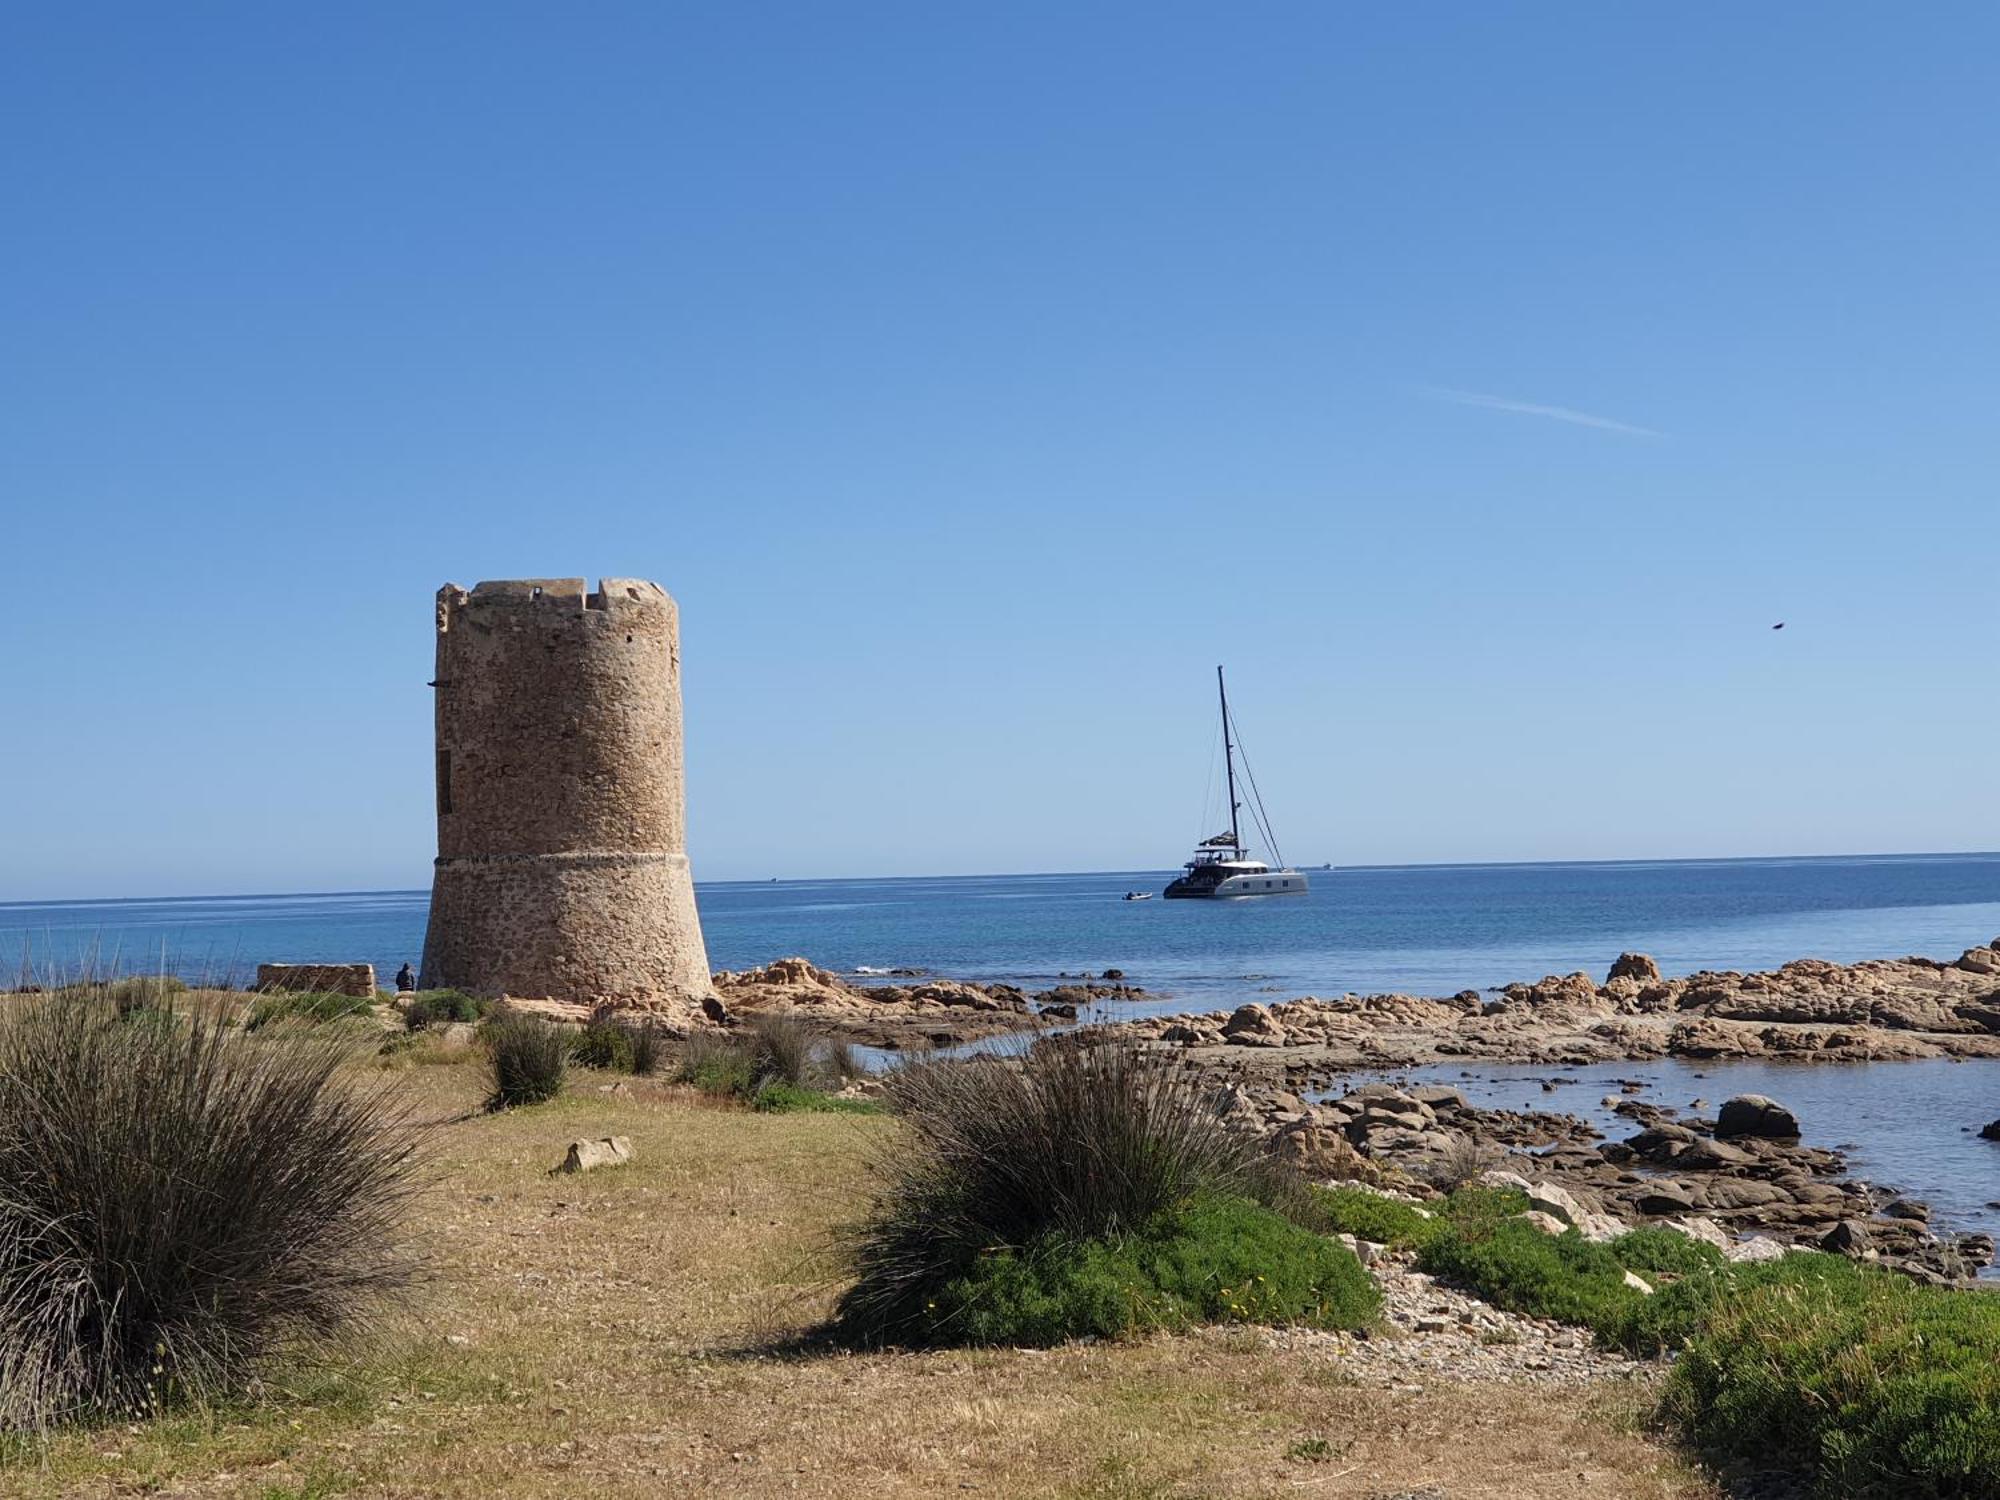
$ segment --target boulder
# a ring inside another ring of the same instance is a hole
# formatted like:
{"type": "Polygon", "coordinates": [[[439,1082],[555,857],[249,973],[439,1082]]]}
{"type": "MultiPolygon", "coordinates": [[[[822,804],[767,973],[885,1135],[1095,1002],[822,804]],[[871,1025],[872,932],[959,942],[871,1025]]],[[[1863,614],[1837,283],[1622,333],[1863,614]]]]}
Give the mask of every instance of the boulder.
{"type": "Polygon", "coordinates": [[[1869,1255],[1872,1250],[1872,1240],[1868,1227],[1862,1220],[1846,1219],[1835,1224],[1819,1241],[1819,1248],[1857,1258],[1869,1255]]]}
{"type": "Polygon", "coordinates": [[[2000,1120],[1995,1120],[1981,1129],[1979,1135],[1981,1139],[1992,1141],[2000,1141],[2000,1120]]]}
{"type": "Polygon", "coordinates": [[[1643,984],[1658,983],[1663,977],[1656,962],[1650,956],[1640,953],[1626,952],[1620,954],[1611,966],[1607,978],[1611,980],[1630,979],[1643,984]]]}
{"type": "Polygon", "coordinates": [[[1568,1225],[1578,1225],[1586,1212],[1582,1206],[1567,1190],[1552,1182],[1544,1181],[1534,1185],[1529,1191],[1530,1209],[1547,1214],[1568,1225]]]}
{"type": "Polygon", "coordinates": [[[1718,1138],[1747,1136],[1774,1139],[1797,1139],[1801,1133],[1798,1120],[1791,1112],[1764,1095],[1746,1094],[1733,1097],[1723,1103],[1714,1132],[1718,1138]]]}
{"type": "Polygon", "coordinates": [[[1516,1217],[1543,1233],[1556,1238],[1570,1230],[1570,1225],[1550,1214],[1537,1210],[1530,1210],[1516,1217]]]}
{"type": "Polygon", "coordinates": [[[1880,1211],[1883,1217],[1916,1222],[1929,1222],[1930,1210],[1927,1204],[1917,1200],[1899,1197],[1886,1204],[1880,1211]]]}
{"type": "Polygon", "coordinates": [[[1668,1216],[1689,1214],[1698,1206],[1690,1193],[1680,1185],[1669,1181],[1649,1183],[1638,1195],[1636,1205],[1639,1212],[1651,1216],[1668,1216]]]}
{"type": "Polygon", "coordinates": [[[1625,1270],[1622,1279],[1624,1285],[1644,1295],[1649,1296],[1653,1294],[1654,1288],[1651,1284],[1630,1270],[1625,1270]]]}
{"type": "Polygon", "coordinates": [[[1704,1184],[1704,1191],[1711,1207],[1717,1209],[1739,1209],[1759,1207],[1790,1201],[1790,1194],[1772,1184],[1747,1178],[1723,1178],[1704,1184]]]}
{"type": "Polygon", "coordinates": [[[556,1170],[565,1173],[577,1173],[590,1171],[600,1167],[620,1165],[629,1161],[632,1154],[630,1139],[621,1135],[590,1140],[578,1140],[570,1143],[565,1159],[556,1170]]]}
{"type": "Polygon", "coordinates": [[[1288,1041],[1286,1032],[1264,1005],[1246,1002],[1232,1013],[1223,1029],[1224,1042],[1234,1045],[1281,1047],[1288,1041]]]}
{"type": "Polygon", "coordinates": [[[1506,1169],[1492,1168],[1481,1172],[1476,1180],[1480,1186],[1499,1189],[1510,1189],[1526,1193],[1531,1191],[1532,1185],[1527,1179],[1518,1173],[1506,1169]]]}
{"type": "Polygon", "coordinates": [[[1672,1166],[1677,1170],[1713,1171],[1728,1167],[1743,1166],[1755,1160],[1748,1152],[1720,1141],[1705,1139],[1695,1139],[1671,1155],[1672,1166]]]}
{"type": "Polygon", "coordinates": [[[1730,1250],[1735,1243],[1729,1234],[1714,1220],[1703,1216],[1690,1216],[1671,1220],[1661,1226],[1726,1252],[1730,1250]]]}

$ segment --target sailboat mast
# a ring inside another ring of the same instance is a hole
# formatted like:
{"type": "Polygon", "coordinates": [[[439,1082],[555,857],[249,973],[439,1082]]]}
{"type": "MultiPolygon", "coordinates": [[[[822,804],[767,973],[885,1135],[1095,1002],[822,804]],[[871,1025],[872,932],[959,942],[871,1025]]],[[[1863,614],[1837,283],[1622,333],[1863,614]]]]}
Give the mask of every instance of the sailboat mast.
{"type": "Polygon", "coordinates": [[[1225,762],[1231,821],[1231,836],[1235,854],[1240,860],[1243,855],[1243,847],[1238,826],[1239,803],[1236,794],[1233,764],[1233,746],[1230,736],[1231,729],[1222,667],[1219,663],[1217,670],[1219,697],[1225,746],[1225,762]]]}

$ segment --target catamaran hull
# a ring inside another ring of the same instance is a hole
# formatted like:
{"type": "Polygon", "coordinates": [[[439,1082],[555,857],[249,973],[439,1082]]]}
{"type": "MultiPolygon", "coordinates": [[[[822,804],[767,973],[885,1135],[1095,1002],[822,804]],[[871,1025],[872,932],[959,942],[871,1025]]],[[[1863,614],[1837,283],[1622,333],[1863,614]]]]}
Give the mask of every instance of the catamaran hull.
{"type": "Polygon", "coordinates": [[[1169,899],[1230,899],[1256,896],[1297,895],[1308,893],[1307,876],[1295,871],[1278,871],[1265,874],[1239,875],[1211,884],[1205,883],[1197,885],[1184,878],[1175,878],[1162,894],[1169,899]]]}

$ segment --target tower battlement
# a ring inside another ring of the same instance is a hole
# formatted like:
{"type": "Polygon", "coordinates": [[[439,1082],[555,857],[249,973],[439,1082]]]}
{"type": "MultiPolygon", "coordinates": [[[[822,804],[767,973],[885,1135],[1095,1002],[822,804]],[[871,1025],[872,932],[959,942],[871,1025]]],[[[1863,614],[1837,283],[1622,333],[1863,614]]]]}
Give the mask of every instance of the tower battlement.
{"type": "Polygon", "coordinates": [[[436,719],[438,852],[423,966],[424,985],[592,1002],[700,998],[710,988],[686,854],[677,612],[670,596],[648,580],[606,578],[591,592],[583,578],[482,581],[469,590],[449,583],[437,595],[436,719]]]}

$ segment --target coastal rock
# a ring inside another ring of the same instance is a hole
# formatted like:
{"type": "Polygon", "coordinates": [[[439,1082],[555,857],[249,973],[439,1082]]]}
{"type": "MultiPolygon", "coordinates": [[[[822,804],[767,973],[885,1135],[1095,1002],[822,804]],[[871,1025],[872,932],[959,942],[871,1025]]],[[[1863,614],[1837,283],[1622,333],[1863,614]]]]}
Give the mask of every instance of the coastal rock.
{"type": "Polygon", "coordinates": [[[1834,1225],[1818,1242],[1821,1249],[1858,1258],[1866,1256],[1872,1251],[1872,1239],[1868,1226],[1860,1220],[1846,1219],[1834,1225]]]}
{"type": "Polygon", "coordinates": [[[1585,1210],[1572,1194],[1560,1186],[1545,1180],[1535,1184],[1529,1191],[1530,1210],[1547,1214],[1573,1227],[1582,1220],[1585,1210]]]}
{"type": "Polygon", "coordinates": [[[1764,1263],[1784,1259],[1789,1249],[1781,1242],[1768,1236],[1756,1235],[1739,1242],[1726,1245],[1724,1253],[1728,1261],[1739,1264],[1751,1264],[1764,1263]]]}
{"type": "Polygon", "coordinates": [[[946,1044],[1036,1027],[1042,1023],[1021,991],[1006,985],[980,986],[950,979],[928,978],[912,985],[856,986],[801,957],[787,957],[753,970],[714,973],[711,983],[727,1009],[709,1019],[768,1013],[790,1013],[810,1021],[816,1028],[867,1044],[894,1047],[922,1044],[946,1044]]]}
{"type": "Polygon", "coordinates": [[[1658,965],[1649,955],[1633,952],[1624,952],[1612,963],[1607,977],[1608,981],[1631,980],[1644,985],[1657,983],[1663,978],[1658,965]]]}
{"type": "Polygon", "coordinates": [[[1801,1133],[1797,1119],[1790,1111],[1765,1096],[1752,1094],[1734,1096],[1723,1104],[1714,1132],[1718,1138],[1747,1136],[1776,1139],[1797,1139],[1801,1133]]]}
{"type": "Polygon", "coordinates": [[[2000,1120],[1995,1120],[1981,1129],[1979,1135],[1981,1139],[1992,1141],[2000,1141],[2000,1120]]]}
{"type": "Polygon", "coordinates": [[[1243,1046],[1281,1047],[1288,1041],[1286,1030],[1273,1018],[1271,1011],[1261,1004],[1248,1003],[1236,1008],[1223,1028],[1223,1038],[1228,1044],[1243,1046]]]}

